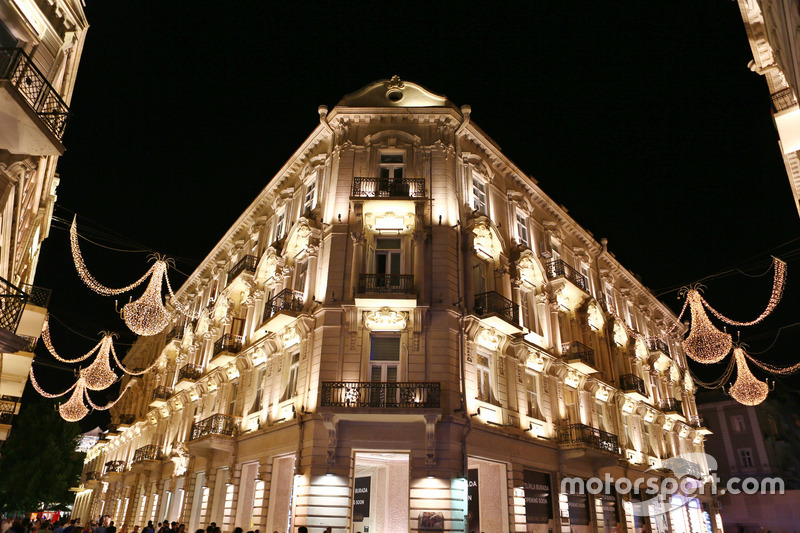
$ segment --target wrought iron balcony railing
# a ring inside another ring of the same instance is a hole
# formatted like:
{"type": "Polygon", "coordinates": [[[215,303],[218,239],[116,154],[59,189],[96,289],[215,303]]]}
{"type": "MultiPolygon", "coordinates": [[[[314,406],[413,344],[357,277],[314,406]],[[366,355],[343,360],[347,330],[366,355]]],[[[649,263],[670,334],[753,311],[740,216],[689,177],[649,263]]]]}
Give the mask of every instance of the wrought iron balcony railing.
{"type": "Polygon", "coordinates": [[[776,112],[779,112],[790,108],[797,105],[798,103],[791,88],[788,88],[772,94],[771,95],[772,102],[776,112]]]}
{"type": "Polygon", "coordinates": [[[235,436],[239,425],[240,418],[223,414],[216,414],[207,418],[192,425],[191,437],[190,440],[196,440],[209,435],[235,436]]]}
{"type": "Polygon", "coordinates": [[[658,351],[663,353],[668,356],[670,356],[670,352],[669,347],[667,343],[661,339],[657,337],[649,337],[646,342],[647,346],[650,351],[658,351]]]}
{"type": "Polygon", "coordinates": [[[638,376],[631,374],[626,374],[621,376],[620,377],[620,389],[624,392],[636,392],[643,396],[648,396],[645,386],[644,380],[638,376]]]}
{"type": "Polygon", "coordinates": [[[275,315],[283,311],[301,312],[303,307],[303,293],[290,289],[284,289],[271,299],[265,307],[263,321],[268,320],[275,315]]]}
{"type": "Polygon", "coordinates": [[[666,413],[671,412],[682,414],[682,402],[674,398],[669,398],[662,401],[660,405],[662,411],[666,413]]]}
{"type": "Polygon", "coordinates": [[[8,79],[34,111],[56,137],[60,139],[63,135],[69,113],[69,108],[46,78],[34,64],[30,57],[20,48],[0,48],[0,79],[8,79]]]}
{"type": "Polygon", "coordinates": [[[425,180],[404,178],[400,179],[386,178],[378,178],[356,177],[353,180],[352,197],[357,198],[425,198],[425,180]]]}
{"type": "Polygon", "coordinates": [[[51,289],[47,288],[39,287],[29,284],[22,284],[20,288],[28,294],[28,299],[26,303],[45,308],[48,307],[52,291],[51,289]]]}
{"type": "Polygon", "coordinates": [[[322,388],[321,407],[344,407],[357,408],[361,407],[406,409],[421,408],[440,408],[440,383],[436,382],[322,382],[322,388]]]}
{"type": "Polygon", "coordinates": [[[552,260],[549,260],[546,264],[547,277],[551,280],[560,277],[564,277],[585,292],[589,293],[589,288],[588,279],[582,274],[567,264],[561,259],[556,259],[552,260]]]}
{"type": "Polygon", "coordinates": [[[215,342],[212,358],[224,352],[233,353],[237,353],[241,351],[243,338],[239,335],[234,335],[229,333],[224,335],[215,342]]]}
{"type": "Polygon", "coordinates": [[[360,294],[369,293],[390,293],[409,294],[413,292],[414,288],[414,276],[402,274],[361,274],[359,278],[359,284],[358,291],[360,294]]]}
{"type": "Polygon", "coordinates": [[[178,324],[169,331],[166,336],[165,341],[168,345],[173,339],[178,339],[178,340],[182,339],[184,327],[182,324],[178,324]]]}
{"type": "Polygon", "coordinates": [[[125,472],[126,466],[126,462],[124,461],[119,460],[115,461],[105,462],[105,473],[121,473],[125,472]]]}
{"type": "Polygon", "coordinates": [[[693,461],[680,457],[672,457],[664,461],[675,475],[681,477],[689,476],[699,480],[702,479],[703,475],[702,467],[693,461]]]}
{"type": "Polygon", "coordinates": [[[30,296],[22,290],[0,276],[0,328],[4,329],[10,332],[15,333],[21,317],[25,304],[30,296]]]}
{"type": "Polygon", "coordinates": [[[101,475],[100,472],[96,471],[87,471],[85,475],[85,481],[96,481],[100,480],[101,475]]]}
{"type": "Polygon", "coordinates": [[[241,273],[245,271],[253,273],[255,272],[258,260],[257,256],[247,255],[242,258],[228,273],[227,280],[227,284],[232,283],[241,273]]]}
{"type": "Polygon", "coordinates": [[[567,343],[562,343],[562,353],[564,358],[568,360],[578,360],[593,368],[597,368],[595,365],[594,350],[590,348],[582,343],[577,341],[572,341],[567,343]]]}
{"type": "Polygon", "coordinates": [[[478,294],[475,296],[474,311],[478,316],[482,316],[490,314],[495,314],[512,323],[518,325],[519,323],[519,309],[512,301],[493,291],[478,294]]]}
{"type": "Polygon", "coordinates": [[[168,400],[172,396],[173,392],[172,388],[165,386],[159,386],[154,389],[152,399],[155,400],[168,400]]]}
{"type": "Polygon", "coordinates": [[[619,454],[618,436],[599,429],[582,424],[569,424],[558,428],[557,438],[560,445],[579,445],[584,444],[597,449],[613,453],[619,454]]]}
{"type": "Polygon", "coordinates": [[[194,364],[186,364],[179,370],[178,377],[178,381],[184,380],[191,381],[195,381],[199,380],[202,375],[202,366],[194,364]]]}
{"type": "Polygon", "coordinates": [[[163,455],[162,451],[160,447],[156,445],[147,445],[137,449],[134,454],[132,464],[152,460],[158,460],[162,459],[163,455]]]}
{"type": "Polygon", "coordinates": [[[702,415],[693,415],[687,418],[690,426],[697,428],[705,427],[705,421],[702,415]]]}
{"type": "Polygon", "coordinates": [[[18,336],[26,341],[26,345],[20,350],[31,353],[34,353],[36,347],[38,343],[38,337],[34,337],[23,335],[18,336]]]}

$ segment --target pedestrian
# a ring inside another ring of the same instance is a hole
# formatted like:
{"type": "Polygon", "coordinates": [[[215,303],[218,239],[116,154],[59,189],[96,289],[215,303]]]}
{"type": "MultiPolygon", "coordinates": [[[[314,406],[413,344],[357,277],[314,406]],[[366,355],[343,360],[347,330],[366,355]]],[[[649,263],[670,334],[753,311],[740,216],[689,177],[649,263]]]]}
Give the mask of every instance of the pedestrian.
{"type": "Polygon", "coordinates": [[[240,527],[236,527],[233,533],[243,533],[243,529],[240,527]]]}
{"type": "Polygon", "coordinates": [[[117,528],[115,527],[114,522],[115,521],[111,521],[110,520],[109,525],[106,529],[106,533],[116,533],[117,528]]]}
{"type": "Polygon", "coordinates": [[[299,526],[298,531],[298,533],[308,533],[308,530],[306,526],[299,526]]]}
{"type": "Polygon", "coordinates": [[[155,532],[152,521],[150,520],[149,520],[146,527],[142,530],[142,533],[155,533],[155,532]]]}

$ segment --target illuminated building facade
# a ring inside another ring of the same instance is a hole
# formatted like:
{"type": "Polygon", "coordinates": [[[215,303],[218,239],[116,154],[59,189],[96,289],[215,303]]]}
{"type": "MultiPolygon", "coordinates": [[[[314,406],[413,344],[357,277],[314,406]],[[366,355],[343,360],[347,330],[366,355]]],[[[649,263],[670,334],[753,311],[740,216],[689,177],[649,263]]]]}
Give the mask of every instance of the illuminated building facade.
{"type": "Polygon", "coordinates": [[[800,49],[800,38],[795,30],[800,24],[800,13],[797,0],[782,0],[766,2],[759,0],[737,0],[739,6],[754,59],[748,64],[751,70],[764,76],[771,94],[773,118],[780,138],[779,145],[791,186],[796,208],[800,214],[800,134],[800,106],[797,101],[800,90],[800,64],[797,60],[797,53],[800,49]]]}
{"type": "Polygon", "coordinates": [[[2,358],[0,369],[0,441],[7,439],[13,417],[19,410],[19,400],[26,384],[35,346],[46,314],[50,291],[33,285],[41,243],[48,235],[59,180],[56,170],[58,158],[65,150],[62,140],[69,114],[69,107],[87,28],[81,0],[49,0],[45,2],[30,0],[7,0],[0,3],[0,295],[0,351],[2,358]]]}
{"type": "Polygon", "coordinates": [[[457,108],[445,98],[396,77],[372,84],[344,98],[332,111],[320,106],[320,123],[176,294],[198,318],[178,321],[169,333],[139,339],[124,359],[125,366],[144,368],[163,352],[168,356],[160,371],[148,374],[111,410],[115,430],[88,453],[75,513],[83,519],[104,514],[130,526],[164,518],[184,522],[191,531],[215,521],[226,533],[235,527],[284,532],[305,524],[315,533],[329,526],[335,531],[605,531],[700,531],[706,517],[698,500],[651,521],[631,516],[632,502],[615,493],[582,498],[559,492],[562,476],[666,477],[663,460],[703,449],[705,430],[699,426],[691,381],[686,372],[673,313],[648,292],[611,254],[508,159],[470,119],[470,107],[457,108]]]}

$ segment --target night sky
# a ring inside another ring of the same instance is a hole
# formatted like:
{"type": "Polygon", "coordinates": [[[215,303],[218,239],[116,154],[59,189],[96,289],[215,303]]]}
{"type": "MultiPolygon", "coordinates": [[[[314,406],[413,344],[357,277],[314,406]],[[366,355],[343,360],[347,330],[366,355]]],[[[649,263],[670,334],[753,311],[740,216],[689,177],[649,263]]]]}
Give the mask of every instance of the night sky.
{"type": "MultiPolygon", "coordinates": [[[[91,25],[85,45],[58,170],[61,180],[53,229],[42,250],[36,284],[54,289],[50,307],[53,341],[63,357],[78,357],[98,341],[97,331],[111,329],[123,334],[120,344],[133,340],[114,310],[114,300],[95,295],[82,285],[73,269],[65,227],[77,212],[81,232],[118,252],[83,241],[84,256],[92,273],[107,286],[122,286],[138,278],[149,266],[146,249],[173,257],[180,272],[190,273],[318,123],[318,105],[333,106],[344,96],[373,81],[397,75],[472,108],[472,119],[503,148],[504,154],[537,180],[541,188],[598,238],[608,237],[611,252],[669,306],[680,309],[676,288],[738,267],[753,278],[735,271],[704,281],[706,298],[722,312],[742,322],[760,315],[771,289],[770,254],[789,260],[787,294],[776,312],[760,326],[741,330],[753,353],[769,348],[779,328],[799,321],[795,309],[800,297],[800,222],[778,146],[766,80],[747,69],[752,56],[736,1],[694,2],[530,3],[523,9],[489,10],[486,3],[369,3],[357,8],[350,3],[278,2],[136,2],[87,0],[86,15],[91,25]]],[[[796,360],[800,327],[785,329],[764,359],[778,364],[796,360]]],[[[75,380],[67,373],[35,365],[41,385],[53,393],[63,390],[75,380]]],[[[40,342],[36,360],[53,361],[40,342]]],[[[94,415],[83,424],[86,430],[104,419],[94,415]]],[[[178,286],[186,277],[172,270],[172,282],[178,286]]],[[[29,385],[26,401],[36,397],[29,385]]],[[[797,379],[784,386],[800,388],[797,379]]]]}

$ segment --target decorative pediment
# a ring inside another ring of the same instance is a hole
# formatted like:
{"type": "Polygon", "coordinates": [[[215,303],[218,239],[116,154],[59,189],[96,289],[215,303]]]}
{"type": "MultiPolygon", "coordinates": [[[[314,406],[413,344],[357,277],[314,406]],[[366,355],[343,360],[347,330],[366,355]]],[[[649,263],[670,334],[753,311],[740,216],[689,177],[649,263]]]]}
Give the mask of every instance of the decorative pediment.
{"type": "Polygon", "coordinates": [[[276,249],[270,246],[264,253],[257,267],[255,277],[256,281],[260,284],[266,283],[275,280],[282,269],[283,265],[283,258],[279,257],[276,249]]]}
{"type": "Polygon", "coordinates": [[[388,308],[384,308],[378,311],[369,311],[364,313],[364,323],[366,328],[372,331],[400,331],[406,329],[408,321],[408,313],[393,311],[388,308]]]}
{"type": "Polygon", "coordinates": [[[296,327],[290,326],[285,329],[281,335],[281,340],[283,343],[284,348],[289,348],[296,345],[300,343],[300,336],[298,332],[296,327]]]}
{"type": "Polygon", "coordinates": [[[492,351],[496,351],[502,341],[502,336],[493,330],[484,328],[475,336],[475,341],[482,346],[492,351]]]}
{"type": "Polygon", "coordinates": [[[415,215],[411,212],[402,213],[388,212],[380,213],[368,212],[364,214],[364,225],[368,230],[378,232],[387,231],[391,232],[406,233],[414,230],[415,226],[415,215]]]}
{"type": "Polygon", "coordinates": [[[308,251],[309,245],[316,245],[319,241],[319,230],[312,226],[312,222],[301,216],[287,234],[282,255],[290,261],[304,252],[308,251]]]}
{"type": "Polygon", "coordinates": [[[484,259],[498,262],[501,254],[506,254],[501,236],[495,225],[488,217],[481,216],[472,220],[470,229],[474,235],[473,244],[474,249],[477,254],[484,259]]]}

